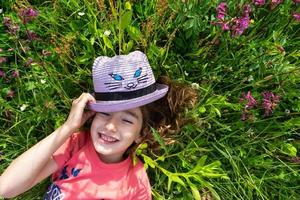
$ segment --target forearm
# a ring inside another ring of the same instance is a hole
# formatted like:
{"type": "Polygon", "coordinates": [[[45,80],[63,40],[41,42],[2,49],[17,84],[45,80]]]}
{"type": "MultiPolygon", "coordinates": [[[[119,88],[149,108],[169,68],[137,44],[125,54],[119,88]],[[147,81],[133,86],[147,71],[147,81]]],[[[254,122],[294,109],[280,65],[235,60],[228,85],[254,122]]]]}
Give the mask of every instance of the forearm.
{"type": "Polygon", "coordinates": [[[25,152],[15,160],[9,166],[0,177],[0,194],[11,190],[18,191],[21,193],[27,190],[31,186],[33,182],[40,172],[45,166],[51,157],[54,152],[61,146],[72,133],[72,129],[68,128],[65,124],[51,134],[45,138],[25,152]]]}

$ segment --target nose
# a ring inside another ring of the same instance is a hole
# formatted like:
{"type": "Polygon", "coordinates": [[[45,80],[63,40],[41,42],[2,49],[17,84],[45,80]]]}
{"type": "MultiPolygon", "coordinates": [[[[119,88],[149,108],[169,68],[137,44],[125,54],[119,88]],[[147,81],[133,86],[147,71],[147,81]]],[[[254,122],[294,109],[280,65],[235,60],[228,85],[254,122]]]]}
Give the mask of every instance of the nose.
{"type": "Polygon", "coordinates": [[[105,125],[106,130],[113,132],[117,131],[117,127],[116,122],[112,117],[111,119],[109,119],[105,125]]]}

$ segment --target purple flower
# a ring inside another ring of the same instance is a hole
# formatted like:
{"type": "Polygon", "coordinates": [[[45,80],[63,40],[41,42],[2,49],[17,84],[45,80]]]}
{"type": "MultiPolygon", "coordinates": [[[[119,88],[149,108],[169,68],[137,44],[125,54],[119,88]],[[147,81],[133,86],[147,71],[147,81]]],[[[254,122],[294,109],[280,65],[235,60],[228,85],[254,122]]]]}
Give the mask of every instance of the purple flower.
{"type": "Polygon", "coordinates": [[[28,58],[28,59],[25,64],[25,67],[29,67],[33,62],[33,59],[32,58],[28,58]]]}
{"type": "Polygon", "coordinates": [[[265,4],[265,0],[253,0],[253,3],[257,6],[263,6],[265,4]]]}
{"type": "Polygon", "coordinates": [[[19,15],[21,19],[23,24],[25,24],[31,21],[38,16],[38,12],[34,10],[31,8],[25,8],[27,9],[22,9],[19,11],[19,15]]]}
{"type": "Polygon", "coordinates": [[[28,39],[33,40],[39,39],[38,38],[38,37],[36,33],[34,31],[26,30],[26,32],[28,39]]]}
{"type": "Polygon", "coordinates": [[[5,57],[0,57],[0,64],[1,64],[7,61],[7,58],[5,57]]]}
{"type": "Polygon", "coordinates": [[[18,24],[12,22],[12,20],[8,17],[4,17],[3,22],[3,23],[7,28],[11,34],[16,34],[16,33],[20,28],[18,24]]]}
{"type": "Polygon", "coordinates": [[[272,93],[273,92],[266,91],[268,92],[263,92],[262,94],[263,98],[263,102],[262,105],[265,111],[264,116],[269,116],[273,111],[279,102],[280,98],[279,96],[272,93]]]}
{"type": "Polygon", "coordinates": [[[247,103],[245,106],[245,110],[248,109],[250,109],[254,107],[257,103],[253,96],[252,96],[250,91],[248,91],[247,94],[243,93],[242,94],[242,98],[240,98],[240,101],[245,101],[246,99],[247,103]]]}
{"type": "Polygon", "coordinates": [[[243,10],[243,16],[249,16],[250,12],[251,12],[251,8],[249,4],[245,4],[247,5],[244,5],[243,10]]]}
{"type": "Polygon", "coordinates": [[[18,70],[14,70],[12,73],[12,76],[15,78],[19,77],[19,71],[18,70]]]}
{"type": "Polygon", "coordinates": [[[0,71],[0,77],[5,77],[5,72],[1,70],[0,71]]]}
{"type": "Polygon", "coordinates": [[[272,0],[271,3],[271,4],[276,6],[280,4],[282,1],[283,0],[272,0]]]}
{"type": "Polygon", "coordinates": [[[232,27],[232,36],[234,37],[240,35],[248,28],[250,23],[250,19],[249,16],[242,16],[244,17],[236,18],[234,19],[233,22],[234,23],[232,27]]]}
{"type": "Polygon", "coordinates": [[[3,23],[8,29],[10,27],[12,22],[10,18],[8,17],[4,17],[3,19],[3,23]]]}
{"type": "Polygon", "coordinates": [[[226,16],[227,3],[223,2],[222,2],[217,6],[216,11],[217,9],[217,19],[222,20],[224,20],[225,14],[226,16]]]}
{"type": "Polygon", "coordinates": [[[294,13],[293,16],[299,23],[300,21],[300,13],[294,13]]]}

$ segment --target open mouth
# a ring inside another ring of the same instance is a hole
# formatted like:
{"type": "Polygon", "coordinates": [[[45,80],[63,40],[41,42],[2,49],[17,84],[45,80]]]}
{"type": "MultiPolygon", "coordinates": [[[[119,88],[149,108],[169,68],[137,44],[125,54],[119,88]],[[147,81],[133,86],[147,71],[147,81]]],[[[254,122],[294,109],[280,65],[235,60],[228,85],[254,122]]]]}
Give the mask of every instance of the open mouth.
{"type": "Polygon", "coordinates": [[[119,141],[119,140],[113,137],[100,133],[98,133],[99,136],[101,140],[105,143],[109,144],[114,143],[119,141]]]}

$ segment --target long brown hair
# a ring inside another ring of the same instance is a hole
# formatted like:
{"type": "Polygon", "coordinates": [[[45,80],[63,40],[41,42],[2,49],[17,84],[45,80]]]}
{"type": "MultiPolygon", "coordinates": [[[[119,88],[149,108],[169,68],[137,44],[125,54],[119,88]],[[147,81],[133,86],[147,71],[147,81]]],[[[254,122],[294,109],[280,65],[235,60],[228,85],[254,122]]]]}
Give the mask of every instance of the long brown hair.
{"type": "Polygon", "coordinates": [[[162,98],[156,101],[141,107],[142,112],[143,116],[143,124],[141,132],[141,140],[139,144],[135,143],[130,147],[128,153],[132,154],[140,143],[147,143],[149,148],[153,150],[157,150],[159,146],[155,140],[153,136],[151,128],[155,129],[166,142],[173,135],[179,132],[181,127],[190,120],[184,116],[184,111],[188,108],[192,107],[196,104],[197,100],[197,92],[187,84],[181,83],[177,81],[171,81],[167,76],[161,76],[157,81],[157,83],[165,84],[169,86],[169,90],[167,94],[162,98]]]}

